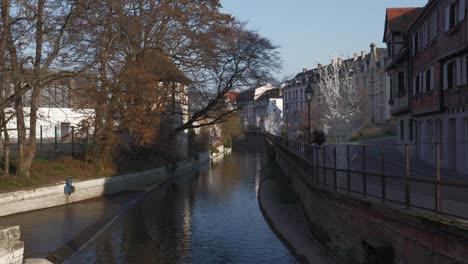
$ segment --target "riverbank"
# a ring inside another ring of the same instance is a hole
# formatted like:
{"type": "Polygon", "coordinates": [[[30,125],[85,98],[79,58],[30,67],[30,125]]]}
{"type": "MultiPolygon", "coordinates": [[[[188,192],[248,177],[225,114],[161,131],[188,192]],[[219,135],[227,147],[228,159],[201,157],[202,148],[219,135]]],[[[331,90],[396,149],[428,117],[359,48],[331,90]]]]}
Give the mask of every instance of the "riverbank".
{"type": "Polygon", "coordinates": [[[224,154],[210,156],[209,152],[201,155],[198,161],[190,160],[179,162],[176,170],[171,170],[164,166],[157,169],[136,173],[75,183],[76,192],[69,197],[65,197],[66,203],[73,203],[73,206],[68,207],[64,210],[52,205],[63,200],[63,185],[52,186],[3,194],[0,194],[0,203],[3,203],[1,214],[21,210],[28,213],[28,217],[24,217],[24,214],[16,214],[12,216],[0,218],[0,225],[21,225],[22,233],[26,233],[23,239],[26,243],[27,250],[29,244],[35,244],[35,253],[25,250],[25,257],[46,257],[56,263],[76,253],[132,206],[141,201],[146,194],[162,186],[175,177],[182,176],[202,166],[207,166],[210,160],[217,159],[224,154]],[[42,243],[44,230],[55,230],[47,236],[48,243],[42,243]],[[27,204],[30,208],[23,208],[27,204]],[[95,198],[104,195],[102,198],[95,198]],[[45,210],[37,209],[50,208],[45,210]]]}
{"type": "Polygon", "coordinates": [[[315,241],[309,231],[305,217],[297,203],[295,195],[286,179],[281,173],[281,169],[275,164],[270,164],[270,166],[264,169],[262,173],[258,194],[258,202],[263,215],[275,233],[298,259],[302,263],[336,263],[327,253],[325,249],[315,241]]]}

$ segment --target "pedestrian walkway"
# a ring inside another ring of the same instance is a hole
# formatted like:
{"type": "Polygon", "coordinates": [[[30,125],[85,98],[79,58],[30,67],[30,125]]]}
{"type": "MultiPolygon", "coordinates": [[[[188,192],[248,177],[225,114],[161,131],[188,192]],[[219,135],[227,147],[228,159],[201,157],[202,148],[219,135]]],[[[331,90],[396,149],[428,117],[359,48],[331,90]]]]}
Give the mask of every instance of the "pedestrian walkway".
{"type": "Polygon", "coordinates": [[[336,263],[327,253],[325,249],[313,238],[309,231],[305,217],[296,201],[294,193],[284,180],[281,180],[281,170],[278,168],[274,169],[270,168],[266,168],[262,173],[262,179],[260,185],[258,196],[260,207],[264,216],[267,220],[272,228],[288,247],[299,259],[301,263],[315,263],[319,264],[324,263],[336,263]]]}

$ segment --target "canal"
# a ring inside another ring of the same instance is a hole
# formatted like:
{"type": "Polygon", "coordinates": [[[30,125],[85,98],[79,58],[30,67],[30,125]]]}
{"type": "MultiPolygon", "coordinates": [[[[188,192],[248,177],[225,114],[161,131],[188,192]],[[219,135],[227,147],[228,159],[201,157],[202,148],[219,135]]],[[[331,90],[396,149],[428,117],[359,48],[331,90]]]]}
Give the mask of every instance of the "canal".
{"type": "MultiPolygon", "coordinates": [[[[180,177],[148,195],[139,203],[127,211],[84,248],[64,263],[297,263],[296,259],[273,233],[260,212],[257,196],[260,179],[260,171],[262,166],[261,154],[257,149],[251,148],[235,152],[214,165],[205,167],[190,175],[180,177]]],[[[252,144],[246,144],[247,148],[252,144]]]]}

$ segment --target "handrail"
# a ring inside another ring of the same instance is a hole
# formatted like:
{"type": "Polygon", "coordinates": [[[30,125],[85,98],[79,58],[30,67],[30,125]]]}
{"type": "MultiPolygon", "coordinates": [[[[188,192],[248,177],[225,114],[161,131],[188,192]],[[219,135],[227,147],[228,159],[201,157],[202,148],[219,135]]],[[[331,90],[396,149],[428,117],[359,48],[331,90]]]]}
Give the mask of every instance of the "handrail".
{"type": "Polygon", "coordinates": [[[346,165],[341,167],[337,166],[337,147],[344,147],[334,145],[316,146],[270,134],[262,133],[277,148],[281,148],[282,151],[303,161],[305,165],[311,168],[312,183],[319,187],[328,188],[348,195],[355,194],[360,194],[365,198],[376,198],[385,203],[392,203],[404,205],[408,208],[421,209],[434,213],[438,216],[442,215],[447,216],[468,219],[468,204],[464,201],[468,201],[468,182],[440,180],[440,148],[437,142],[435,148],[436,153],[435,157],[436,169],[434,178],[416,177],[411,169],[411,159],[408,153],[409,147],[405,145],[406,152],[405,171],[403,176],[385,172],[385,161],[384,150],[382,146],[381,171],[377,172],[368,170],[367,165],[371,165],[365,160],[366,147],[362,145],[360,154],[362,163],[360,168],[351,168],[349,156],[353,150],[346,145],[346,165]],[[333,155],[328,155],[331,150],[333,155]]]}

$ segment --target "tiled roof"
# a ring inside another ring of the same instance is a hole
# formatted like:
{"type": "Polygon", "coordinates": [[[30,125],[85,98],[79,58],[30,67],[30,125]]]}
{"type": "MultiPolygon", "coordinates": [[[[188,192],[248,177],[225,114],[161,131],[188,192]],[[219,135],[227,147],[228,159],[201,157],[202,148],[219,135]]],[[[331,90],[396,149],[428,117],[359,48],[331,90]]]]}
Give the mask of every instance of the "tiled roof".
{"type": "Polygon", "coordinates": [[[228,98],[231,103],[231,104],[235,104],[237,100],[237,98],[240,93],[241,92],[228,92],[224,95],[227,99],[228,98]]]}
{"type": "Polygon", "coordinates": [[[412,7],[408,8],[386,8],[386,23],[388,23],[388,27],[393,31],[400,32],[407,32],[411,25],[416,20],[423,8],[419,7],[412,7]]]}

